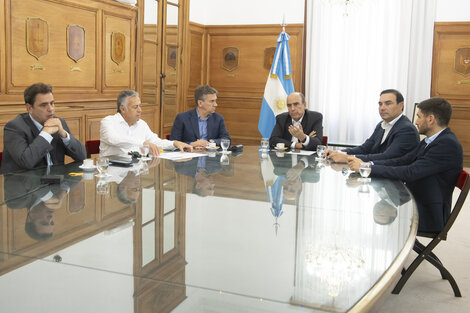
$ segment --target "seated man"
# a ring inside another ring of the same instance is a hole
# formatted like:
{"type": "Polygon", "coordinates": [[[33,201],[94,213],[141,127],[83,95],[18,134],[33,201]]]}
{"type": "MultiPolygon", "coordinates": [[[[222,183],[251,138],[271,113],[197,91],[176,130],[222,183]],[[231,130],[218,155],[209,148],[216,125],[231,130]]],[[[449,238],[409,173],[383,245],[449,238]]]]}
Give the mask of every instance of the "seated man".
{"type": "Polygon", "coordinates": [[[24,91],[24,97],[27,113],[20,114],[14,119],[6,124],[4,130],[4,148],[1,172],[4,173],[56,164],[64,164],[64,155],[68,155],[76,161],[83,161],[86,157],[86,151],[84,145],[79,141],[73,137],[65,121],[61,118],[54,116],[55,107],[54,98],[52,91],[52,87],[42,83],[38,83],[30,86],[24,91]]]}
{"type": "MultiPolygon", "coordinates": [[[[462,146],[448,127],[452,112],[451,106],[444,98],[431,98],[418,104],[418,108],[416,124],[420,134],[427,136],[415,150],[403,156],[394,159],[374,161],[371,167],[371,177],[383,177],[391,179],[399,179],[405,182],[416,201],[419,213],[419,220],[418,231],[433,232],[441,231],[450,214],[452,195],[457,180],[462,170],[463,156],[462,146]]],[[[359,171],[361,161],[351,157],[349,165],[352,170],[359,171]]]]}
{"type": "Polygon", "coordinates": [[[342,163],[346,163],[349,155],[354,155],[358,158],[364,161],[371,161],[389,159],[397,157],[407,153],[416,148],[419,143],[419,136],[416,129],[408,118],[403,113],[404,103],[404,99],[399,91],[392,89],[388,89],[381,92],[379,103],[379,113],[383,121],[378,123],[372,135],[360,146],[339,151],[326,150],[326,156],[335,162],[342,163]]]}
{"type": "Polygon", "coordinates": [[[140,151],[139,147],[145,144],[149,146],[150,154],[155,156],[159,155],[161,149],[172,149],[177,148],[183,151],[185,150],[192,151],[192,147],[182,142],[178,141],[163,140],[159,138],[157,134],[153,133],[145,121],[140,118],[142,112],[140,99],[138,93],[132,90],[124,90],[118,95],[117,102],[117,113],[103,118],[101,122],[100,135],[100,156],[104,157],[112,155],[126,155],[131,151],[140,151]]]}
{"type": "Polygon", "coordinates": [[[294,92],[287,96],[287,102],[288,112],[283,113],[276,116],[276,123],[269,140],[270,146],[274,147],[279,143],[283,143],[287,146],[293,149],[316,150],[316,146],[321,144],[323,137],[322,114],[314,111],[307,110],[304,94],[298,92],[294,92]]]}
{"type": "Polygon", "coordinates": [[[215,112],[217,105],[217,90],[207,85],[196,87],[194,94],[196,104],[196,108],[179,114],[176,117],[171,131],[170,140],[179,140],[187,143],[196,148],[205,149],[211,140],[213,140],[217,146],[220,146],[221,139],[231,139],[226,128],[223,116],[215,112]]]}

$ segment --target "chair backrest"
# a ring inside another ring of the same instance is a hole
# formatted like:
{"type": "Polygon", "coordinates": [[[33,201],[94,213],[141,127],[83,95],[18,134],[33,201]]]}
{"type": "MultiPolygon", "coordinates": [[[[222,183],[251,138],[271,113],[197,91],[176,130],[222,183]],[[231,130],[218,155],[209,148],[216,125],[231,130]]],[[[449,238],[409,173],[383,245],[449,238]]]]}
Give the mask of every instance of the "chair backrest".
{"type": "Polygon", "coordinates": [[[448,219],[445,225],[443,230],[441,232],[444,236],[443,240],[452,226],[461,210],[468,194],[470,187],[470,183],[469,174],[463,169],[457,181],[456,186],[458,188],[461,190],[460,194],[448,219]]]}
{"type": "Polygon", "coordinates": [[[0,168],[1,166],[3,154],[3,152],[0,152],[0,168]]]}
{"type": "Polygon", "coordinates": [[[322,141],[322,145],[323,145],[327,146],[328,142],[328,136],[323,136],[322,141]]]}
{"type": "Polygon", "coordinates": [[[100,140],[87,140],[85,143],[86,151],[87,151],[87,155],[88,159],[92,154],[98,154],[99,152],[100,140]]]}

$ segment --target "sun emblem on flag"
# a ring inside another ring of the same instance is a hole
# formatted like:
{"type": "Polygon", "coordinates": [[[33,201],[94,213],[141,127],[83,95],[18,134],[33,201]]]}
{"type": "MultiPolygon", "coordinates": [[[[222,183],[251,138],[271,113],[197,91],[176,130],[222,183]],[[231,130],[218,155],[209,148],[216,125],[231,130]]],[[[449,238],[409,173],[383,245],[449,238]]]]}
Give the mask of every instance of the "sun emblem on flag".
{"type": "Polygon", "coordinates": [[[277,98],[279,99],[276,99],[276,106],[277,110],[282,112],[283,111],[286,109],[286,100],[281,98],[277,98]]]}

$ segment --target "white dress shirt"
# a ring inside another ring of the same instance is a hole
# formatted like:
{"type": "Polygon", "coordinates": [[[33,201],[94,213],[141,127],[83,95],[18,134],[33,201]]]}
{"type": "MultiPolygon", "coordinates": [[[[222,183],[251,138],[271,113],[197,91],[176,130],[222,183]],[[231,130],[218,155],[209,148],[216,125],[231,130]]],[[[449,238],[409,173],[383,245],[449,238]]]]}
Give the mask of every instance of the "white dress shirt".
{"type": "Polygon", "coordinates": [[[146,122],[140,119],[130,127],[119,112],[114,115],[111,115],[106,117],[101,120],[100,135],[100,156],[119,155],[127,155],[129,151],[136,151],[140,152],[140,147],[146,141],[156,144],[159,148],[171,150],[175,149],[173,141],[160,139],[157,134],[153,133],[146,122]]]}
{"type": "Polygon", "coordinates": [[[403,114],[400,114],[399,116],[390,122],[382,121],[381,127],[384,129],[384,134],[382,138],[381,143],[383,143],[387,137],[390,131],[393,126],[403,114]]]}

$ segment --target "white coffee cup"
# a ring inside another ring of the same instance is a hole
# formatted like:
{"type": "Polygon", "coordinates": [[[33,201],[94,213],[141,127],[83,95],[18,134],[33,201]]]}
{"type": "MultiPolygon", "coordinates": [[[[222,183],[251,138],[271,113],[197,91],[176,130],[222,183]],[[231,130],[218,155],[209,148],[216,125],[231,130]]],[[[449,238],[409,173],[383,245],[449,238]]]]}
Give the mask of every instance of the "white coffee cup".
{"type": "Polygon", "coordinates": [[[92,167],[94,164],[94,160],[92,159],[86,159],[84,160],[83,161],[83,167],[92,167]]]}
{"type": "Polygon", "coordinates": [[[86,172],[83,174],[84,180],[92,180],[94,177],[94,172],[86,172]]]}
{"type": "Polygon", "coordinates": [[[277,149],[283,149],[285,146],[285,144],[283,143],[277,143],[276,146],[277,149]]]}
{"type": "Polygon", "coordinates": [[[215,142],[211,142],[208,144],[208,148],[211,149],[215,149],[216,147],[216,143],[215,142]]]}

